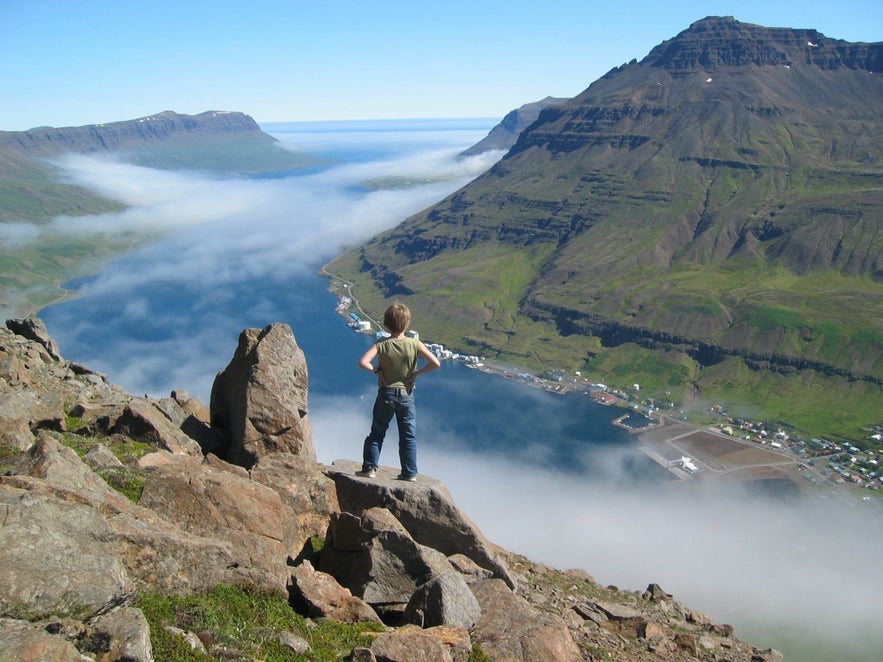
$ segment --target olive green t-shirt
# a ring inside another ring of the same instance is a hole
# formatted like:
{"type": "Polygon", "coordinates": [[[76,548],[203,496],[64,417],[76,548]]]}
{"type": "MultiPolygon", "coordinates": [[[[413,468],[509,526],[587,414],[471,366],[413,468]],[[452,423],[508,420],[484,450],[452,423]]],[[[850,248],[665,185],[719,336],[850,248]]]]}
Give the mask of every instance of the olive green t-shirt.
{"type": "Polygon", "coordinates": [[[418,354],[418,340],[410,337],[405,337],[398,339],[388,338],[378,342],[376,346],[379,359],[379,364],[385,378],[387,386],[396,387],[406,387],[406,382],[416,370],[418,354]]]}

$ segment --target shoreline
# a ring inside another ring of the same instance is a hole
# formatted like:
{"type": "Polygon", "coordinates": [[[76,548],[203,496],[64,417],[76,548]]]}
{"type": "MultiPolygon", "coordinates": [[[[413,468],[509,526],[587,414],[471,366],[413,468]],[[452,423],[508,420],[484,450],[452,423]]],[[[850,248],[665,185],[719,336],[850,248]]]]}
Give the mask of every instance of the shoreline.
{"type": "MultiPolygon", "coordinates": [[[[796,490],[802,492],[808,488],[806,482],[840,493],[839,486],[828,481],[815,469],[807,466],[808,458],[797,457],[786,449],[767,446],[765,442],[747,441],[728,434],[712,426],[703,426],[677,419],[657,409],[644,407],[629,399],[629,394],[591,381],[576,373],[569,381],[545,379],[517,366],[495,364],[480,357],[453,354],[447,358],[489,375],[518,381],[527,386],[538,388],[557,395],[575,394],[585,396],[600,406],[615,406],[626,411],[610,423],[633,435],[639,451],[668,471],[677,482],[694,479],[707,480],[727,479],[738,482],[784,480],[792,484],[796,490]],[[625,423],[632,415],[639,415],[650,421],[647,425],[636,427],[625,423]],[[592,395],[603,392],[603,400],[592,395]]],[[[338,298],[337,314],[344,319],[352,309],[376,328],[382,328],[381,324],[365,311],[353,291],[354,284],[331,272],[323,264],[318,275],[329,279],[327,290],[338,298]]]]}

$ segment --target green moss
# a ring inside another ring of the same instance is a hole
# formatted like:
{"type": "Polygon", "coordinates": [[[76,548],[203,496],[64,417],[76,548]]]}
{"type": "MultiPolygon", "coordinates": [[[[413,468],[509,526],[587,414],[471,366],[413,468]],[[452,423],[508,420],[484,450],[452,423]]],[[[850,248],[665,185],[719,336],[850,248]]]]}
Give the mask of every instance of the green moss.
{"type": "Polygon", "coordinates": [[[145,484],[145,476],[140,472],[125,468],[114,467],[98,470],[97,472],[109,485],[121,493],[134,503],[139,503],[145,484]]]}
{"type": "Polygon", "coordinates": [[[314,626],[308,626],[306,620],[294,612],[282,596],[226,585],[218,585],[208,593],[185,596],[163,596],[156,594],[141,594],[135,604],[142,609],[149,623],[154,654],[157,660],[207,662],[217,658],[191,650],[181,637],[168,632],[165,628],[171,626],[193,633],[219,647],[239,651],[239,657],[274,662],[303,660],[318,661],[343,660],[355,646],[370,646],[371,636],[367,633],[383,631],[381,625],[369,623],[353,625],[321,620],[314,626]],[[278,643],[278,632],[290,632],[305,639],[312,647],[306,655],[298,655],[278,643]]]}

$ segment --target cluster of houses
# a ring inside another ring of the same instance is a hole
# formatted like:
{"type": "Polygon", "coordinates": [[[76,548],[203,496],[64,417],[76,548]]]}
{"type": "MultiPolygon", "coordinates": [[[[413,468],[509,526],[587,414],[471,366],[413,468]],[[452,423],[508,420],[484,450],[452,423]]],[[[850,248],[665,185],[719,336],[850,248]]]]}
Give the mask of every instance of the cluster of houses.
{"type": "MultiPolygon", "coordinates": [[[[818,474],[835,483],[856,485],[872,490],[883,490],[883,479],[880,464],[883,459],[883,452],[870,449],[864,450],[848,442],[837,443],[817,438],[805,440],[797,436],[791,436],[787,431],[780,429],[771,432],[765,423],[757,421],[743,421],[730,418],[727,423],[719,424],[719,429],[729,435],[734,436],[763,445],[767,445],[772,449],[789,451],[799,458],[805,459],[807,464],[815,468],[818,474]]],[[[880,444],[883,439],[883,432],[874,430],[867,439],[872,444],[880,444]]],[[[816,473],[808,471],[803,476],[816,483],[816,473]]],[[[725,417],[725,412],[716,404],[711,410],[725,417]]]]}

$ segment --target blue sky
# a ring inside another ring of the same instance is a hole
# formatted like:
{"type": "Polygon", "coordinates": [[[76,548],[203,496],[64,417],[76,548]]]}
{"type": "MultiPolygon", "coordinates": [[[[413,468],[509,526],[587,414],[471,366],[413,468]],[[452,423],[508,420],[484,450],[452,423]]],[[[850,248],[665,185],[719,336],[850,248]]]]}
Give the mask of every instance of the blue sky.
{"type": "Polygon", "coordinates": [[[876,0],[817,1],[813,0],[666,1],[594,2],[584,0],[403,2],[387,0],[274,1],[132,0],[0,0],[0,91],[0,130],[22,130],[40,125],[69,126],[131,119],[167,110],[193,114],[208,110],[236,110],[248,113],[259,122],[422,117],[501,117],[514,107],[549,96],[573,97],[611,68],[647,54],[652,47],[707,15],[731,15],[742,21],[770,26],[818,29],[829,37],[857,41],[883,41],[883,4],[876,0]]]}

